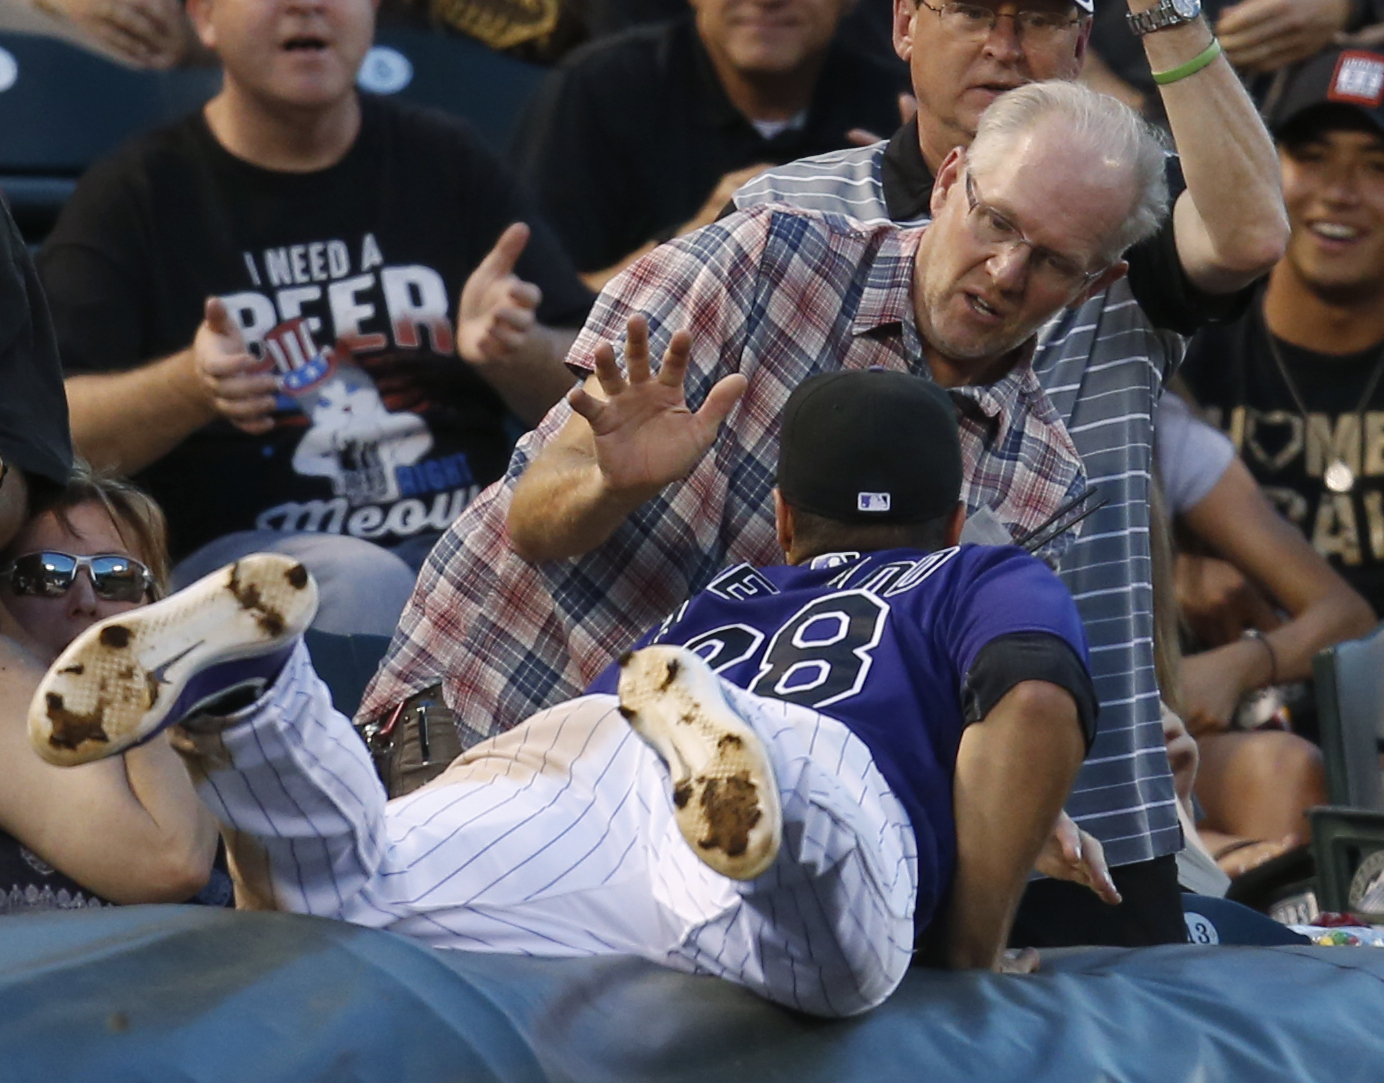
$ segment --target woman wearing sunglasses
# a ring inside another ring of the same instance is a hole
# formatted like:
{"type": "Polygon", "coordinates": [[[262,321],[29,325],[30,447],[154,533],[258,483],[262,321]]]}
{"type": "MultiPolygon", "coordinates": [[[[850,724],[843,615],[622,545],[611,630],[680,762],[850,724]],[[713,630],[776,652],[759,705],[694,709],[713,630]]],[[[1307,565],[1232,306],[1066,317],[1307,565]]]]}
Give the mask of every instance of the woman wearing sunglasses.
{"type": "MultiPolygon", "coordinates": [[[[21,715],[14,725],[0,725],[0,753],[6,768],[0,775],[0,913],[189,899],[208,881],[217,838],[215,823],[197,799],[181,762],[164,735],[119,757],[67,771],[46,764],[30,751],[21,715]]],[[[75,636],[94,622],[162,597],[168,566],[164,518],[153,499],[128,484],[95,476],[79,463],[67,488],[48,509],[32,517],[0,556],[0,603],[19,627],[3,622],[46,666],[75,636]]]]}

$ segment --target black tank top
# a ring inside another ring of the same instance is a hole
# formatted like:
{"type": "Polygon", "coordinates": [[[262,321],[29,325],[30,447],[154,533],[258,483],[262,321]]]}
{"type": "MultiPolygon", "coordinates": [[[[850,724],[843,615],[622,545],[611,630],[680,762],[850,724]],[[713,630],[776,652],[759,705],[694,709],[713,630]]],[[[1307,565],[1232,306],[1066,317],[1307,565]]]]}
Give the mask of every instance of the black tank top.
{"type": "Polygon", "coordinates": [[[112,904],[46,863],[12,836],[0,829],[0,915],[43,911],[97,908],[112,904]]]}

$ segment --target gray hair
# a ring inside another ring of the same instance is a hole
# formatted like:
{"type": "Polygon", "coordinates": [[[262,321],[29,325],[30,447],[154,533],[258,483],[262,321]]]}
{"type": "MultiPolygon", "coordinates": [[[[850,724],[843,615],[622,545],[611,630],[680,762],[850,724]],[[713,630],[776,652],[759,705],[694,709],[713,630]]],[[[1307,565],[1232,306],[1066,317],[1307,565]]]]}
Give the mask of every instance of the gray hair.
{"type": "Polygon", "coordinates": [[[1118,258],[1130,247],[1155,234],[1168,213],[1169,197],[1165,165],[1166,153],[1161,135],[1125,104],[1073,81],[1054,80],[1028,84],[1002,94],[983,112],[967,158],[979,170],[995,162],[1016,138],[1031,132],[1050,119],[1061,123],[1064,137],[1128,168],[1135,190],[1132,208],[1104,254],[1110,261],[1118,258]]]}

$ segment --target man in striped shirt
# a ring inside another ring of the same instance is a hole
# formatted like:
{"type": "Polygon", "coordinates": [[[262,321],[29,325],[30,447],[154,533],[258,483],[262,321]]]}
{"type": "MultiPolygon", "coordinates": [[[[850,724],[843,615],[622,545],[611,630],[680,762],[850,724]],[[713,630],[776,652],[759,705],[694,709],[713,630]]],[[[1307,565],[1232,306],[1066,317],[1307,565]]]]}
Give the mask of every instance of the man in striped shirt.
{"type": "MultiPolygon", "coordinates": [[[[1206,320],[1233,317],[1243,303],[1242,289],[1271,266],[1287,240],[1275,159],[1262,125],[1206,26],[1197,15],[1174,14],[1170,1],[1129,0],[1131,24],[1142,36],[1187,178],[1171,217],[1159,233],[1128,253],[1128,276],[1055,316],[1039,334],[1032,367],[1074,443],[1089,481],[1106,501],[1058,566],[1086,623],[1096,688],[1102,704],[1100,733],[1067,805],[1073,817],[1102,841],[1126,902],[1118,911],[1094,906],[1056,882],[1031,885],[1015,929],[1031,943],[1101,942],[1146,943],[1182,938],[1173,854],[1182,846],[1163,741],[1153,660],[1148,500],[1154,404],[1181,355],[1185,336],[1206,320]]],[[[948,154],[971,143],[981,111],[1003,90],[1032,81],[1077,77],[1091,27],[1087,0],[985,0],[940,4],[895,0],[895,48],[910,66],[919,113],[886,143],[794,162],[763,175],[736,193],[738,209],[768,202],[908,225],[927,223],[934,178],[948,154]]]]}

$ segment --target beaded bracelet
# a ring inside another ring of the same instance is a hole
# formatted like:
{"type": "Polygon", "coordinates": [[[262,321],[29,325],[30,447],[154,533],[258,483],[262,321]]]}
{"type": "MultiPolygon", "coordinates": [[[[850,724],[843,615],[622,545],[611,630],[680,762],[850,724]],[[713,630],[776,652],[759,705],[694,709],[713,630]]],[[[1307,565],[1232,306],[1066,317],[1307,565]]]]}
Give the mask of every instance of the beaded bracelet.
{"type": "Polygon", "coordinates": [[[1213,38],[1209,46],[1195,57],[1184,63],[1166,71],[1151,73],[1156,84],[1166,85],[1179,81],[1200,71],[1212,63],[1223,51],[1218,39],[1213,38]]]}

